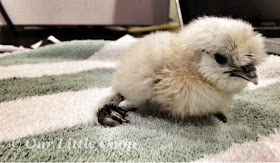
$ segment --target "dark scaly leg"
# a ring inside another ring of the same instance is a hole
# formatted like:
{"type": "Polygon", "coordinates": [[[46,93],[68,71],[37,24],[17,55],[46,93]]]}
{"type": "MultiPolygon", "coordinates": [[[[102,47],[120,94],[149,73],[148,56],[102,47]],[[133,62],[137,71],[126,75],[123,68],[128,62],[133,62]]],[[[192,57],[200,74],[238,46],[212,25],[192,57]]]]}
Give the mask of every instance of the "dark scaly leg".
{"type": "Polygon", "coordinates": [[[221,112],[218,112],[214,114],[215,117],[224,123],[227,123],[228,121],[228,120],[225,114],[221,112]]]}
{"type": "Polygon", "coordinates": [[[118,108],[119,103],[123,101],[124,99],[124,97],[119,94],[116,94],[111,96],[105,100],[103,105],[98,109],[97,115],[97,119],[100,124],[106,126],[115,126],[124,123],[129,123],[129,120],[127,119],[128,115],[127,112],[131,111],[130,110],[126,110],[119,107],[118,108]]]}

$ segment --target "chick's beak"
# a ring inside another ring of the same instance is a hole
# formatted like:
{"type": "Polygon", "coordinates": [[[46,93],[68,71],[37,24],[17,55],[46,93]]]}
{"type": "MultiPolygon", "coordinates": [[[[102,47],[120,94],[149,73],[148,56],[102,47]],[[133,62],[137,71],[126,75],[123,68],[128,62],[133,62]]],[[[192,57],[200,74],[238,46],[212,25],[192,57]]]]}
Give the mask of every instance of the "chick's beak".
{"type": "Polygon", "coordinates": [[[258,83],[258,77],[256,73],[256,69],[254,65],[253,64],[249,64],[245,66],[240,66],[242,67],[238,70],[231,71],[230,76],[233,77],[239,77],[251,82],[255,84],[256,86],[258,83]]]}

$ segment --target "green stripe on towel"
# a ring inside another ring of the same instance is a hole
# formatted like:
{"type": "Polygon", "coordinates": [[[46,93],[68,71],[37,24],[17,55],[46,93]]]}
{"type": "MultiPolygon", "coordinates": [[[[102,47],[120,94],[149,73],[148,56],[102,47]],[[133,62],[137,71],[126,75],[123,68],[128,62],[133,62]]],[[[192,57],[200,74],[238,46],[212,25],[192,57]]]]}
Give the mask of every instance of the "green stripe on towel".
{"type": "Polygon", "coordinates": [[[3,57],[1,57],[0,62],[0,66],[5,66],[21,64],[33,64],[37,63],[56,62],[68,61],[79,60],[83,60],[88,58],[96,52],[100,50],[104,45],[110,42],[111,41],[95,40],[88,40],[84,41],[74,41],[64,42],[56,44],[50,45],[33,50],[28,51],[20,52],[16,54],[3,57]]]}
{"type": "Polygon", "coordinates": [[[38,135],[1,143],[0,144],[1,151],[0,156],[1,161],[68,161],[104,161],[108,162],[117,161],[168,161],[172,162],[197,160],[205,155],[218,153],[227,149],[234,143],[244,143],[252,140],[256,141],[259,135],[267,135],[273,133],[274,129],[280,129],[280,99],[280,83],[278,83],[262,88],[251,91],[246,91],[240,95],[236,96],[234,104],[230,106],[229,115],[229,122],[225,124],[212,117],[204,118],[192,118],[181,122],[170,120],[164,118],[148,116],[144,116],[135,114],[130,115],[131,123],[111,128],[90,124],[85,124],[38,135]]]}
{"type": "Polygon", "coordinates": [[[33,96],[38,95],[44,95],[51,94],[68,91],[76,91],[94,87],[100,88],[105,87],[109,87],[111,82],[111,77],[114,69],[108,68],[99,68],[77,73],[58,75],[46,76],[34,78],[12,78],[0,80],[0,102],[15,100],[15,99],[33,96]]]}

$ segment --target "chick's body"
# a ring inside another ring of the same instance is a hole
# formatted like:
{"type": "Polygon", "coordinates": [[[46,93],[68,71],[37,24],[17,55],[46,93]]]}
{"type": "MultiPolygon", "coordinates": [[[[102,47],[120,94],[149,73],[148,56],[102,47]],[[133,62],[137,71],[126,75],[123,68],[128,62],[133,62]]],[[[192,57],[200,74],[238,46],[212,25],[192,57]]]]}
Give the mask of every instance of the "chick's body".
{"type": "Polygon", "coordinates": [[[202,115],[222,111],[227,106],[230,101],[232,94],[218,89],[204,78],[202,74],[199,71],[198,63],[199,57],[194,55],[191,51],[187,54],[181,55],[176,52],[177,47],[173,43],[174,35],[168,32],[159,32],[148,36],[139,41],[134,47],[128,51],[116,70],[113,80],[113,89],[125,97],[125,99],[134,104],[136,108],[143,109],[148,106],[143,105],[147,101],[160,104],[162,109],[169,111],[172,115],[181,117],[185,116],[202,115]]]}
{"type": "Polygon", "coordinates": [[[115,114],[114,112],[121,112],[115,107],[123,107],[123,99],[131,106],[141,109],[145,109],[147,102],[152,103],[159,104],[161,109],[177,117],[196,116],[200,116],[219,113],[226,114],[226,109],[232,100],[233,95],[243,90],[247,85],[249,80],[257,85],[256,65],[260,64],[265,59],[265,53],[264,42],[262,36],[254,31],[251,25],[243,21],[228,18],[206,17],[195,20],[178,32],[158,32],[147,36],[139,40],[125,55],[116,69],[112,84],[113,93],[102,105],[98,110],[98,122],[102,124],[113,126],[125,122],[126,114],[115,114]]]}

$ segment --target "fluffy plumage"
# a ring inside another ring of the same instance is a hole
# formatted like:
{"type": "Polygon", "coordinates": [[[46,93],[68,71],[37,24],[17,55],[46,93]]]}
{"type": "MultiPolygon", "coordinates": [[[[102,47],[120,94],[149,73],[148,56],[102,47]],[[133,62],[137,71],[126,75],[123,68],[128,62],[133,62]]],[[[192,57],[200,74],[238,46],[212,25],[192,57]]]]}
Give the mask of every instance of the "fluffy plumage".
{"type": "Polygon", "coordinates": [[[148,35],[137,42],[126,54],[116,69],[113,80],[112,85],[113,92],[107,99],[103,101],[97,111],[98,123],[105,125],[114,126],[126,121],[128,108],[146,109],[147,103],[160,105],[164,111],[176,117],[196,116],[200,116],[212,114],[217,116],[222,121],[226,122],[226,109],[232,100],[233,95],[242,91],[247,85],[249,81],[257,84],[256,66],[263,62],[266,56],[264,41],[263,37],[259,33],[255,32],[250,24],[241,20],[236,20],[229,18],[203,17],[195,20],[179,31],[174,33],[170,32],[158,32],[148,35]],[[118,107],[122,108],[121,111],[117,110],[118,107]]]}

